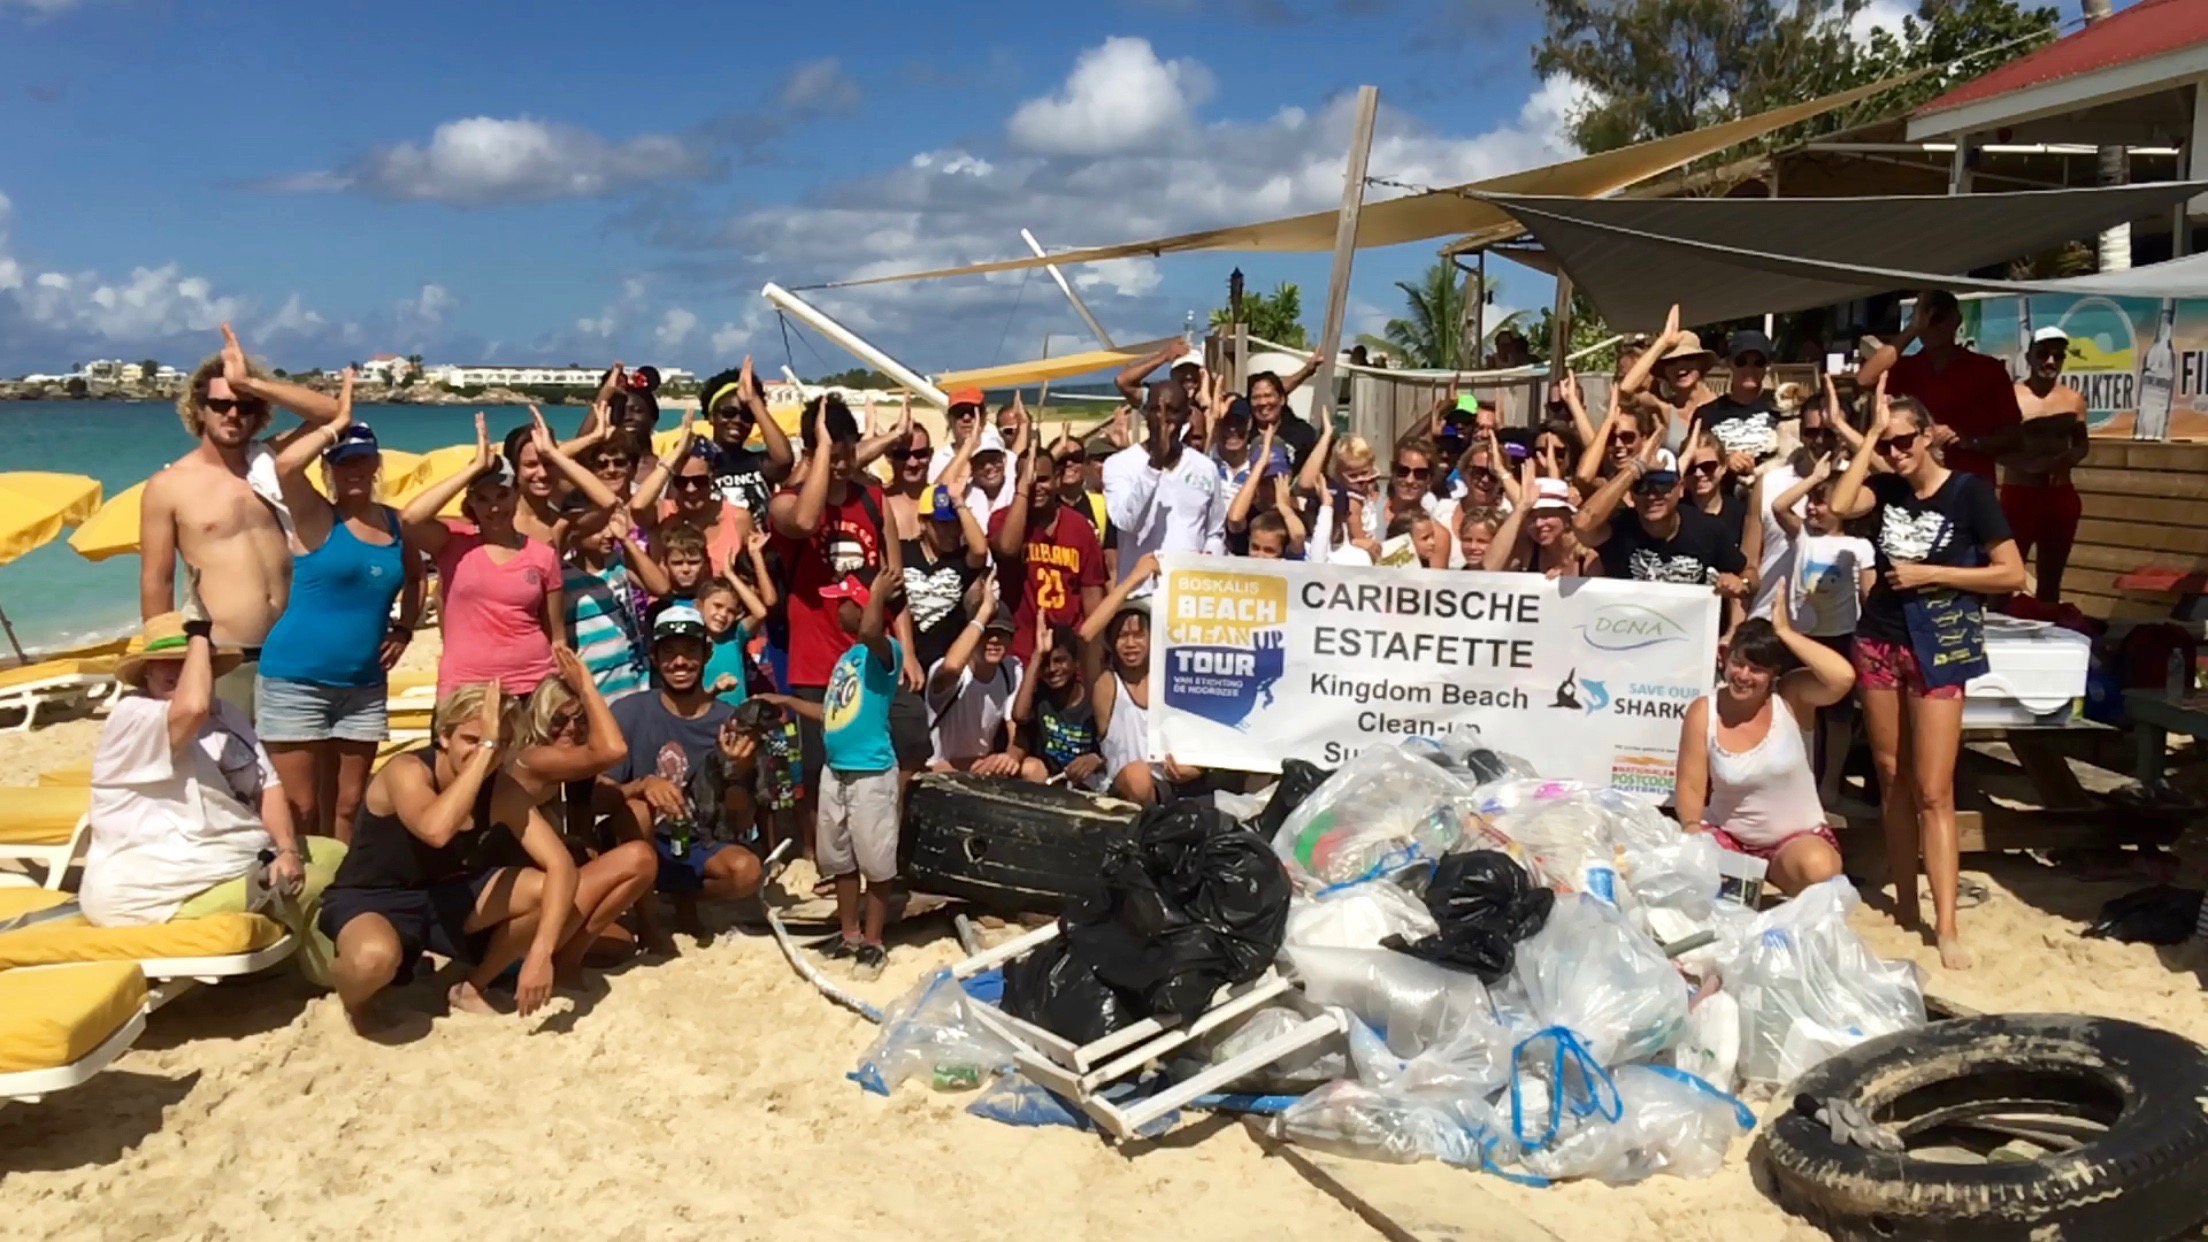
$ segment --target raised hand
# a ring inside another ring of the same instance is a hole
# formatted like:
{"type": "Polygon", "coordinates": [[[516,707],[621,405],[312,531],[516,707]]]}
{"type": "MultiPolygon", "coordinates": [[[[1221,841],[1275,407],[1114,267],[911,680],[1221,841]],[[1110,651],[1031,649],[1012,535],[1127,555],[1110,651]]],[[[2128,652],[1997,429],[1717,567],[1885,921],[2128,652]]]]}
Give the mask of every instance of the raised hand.
{"type": "Polygon", "coordinates": [[[571,647],[560,645],[554,647],[553,652],[556,667],[562,681],[580,693],[591,681],[591,675],[578,653],[571,647]]]}
{"type": "Polygon", "coordinates": [[[808,447],[821,455],[820,460],[825,462],[832,443],[826,419],[827,408],[827,395],[823,394],[816,402],[814,409],[814,425],[812,442],[808,447]]]}
{"type": "Polygon", "coordinates": [[[501,680],[493,677],[487,684],[479,719],[483,747],[495,750],[502,740],[502,731],[504,719],[504,699],[501,680]]]}
{"type": "Polygon", "coordinates": [[[1568,371],[1559,377],[1554,386],[1556,398],[1576,407],[1580,403],[1581,393],[1575,377],[1568,371]]]}
{"type": "Polygon", "coordinates": [[[745,536],[744,545],[748,552],[756,554],[763,554],[769,542],[769,535],[762,529],[754,528],[745,536]]]}
{"type": "Polygon", "coordinates": [[[332,443],[351,424],[353,417],[353,402],[356,376],[353,369],[348,367],[341,374],[341,381],[336,415],[327,426],[332,434],[332,443]]]}
{"type": "Polygon", "coordinates": [[[1138,581],[1146,580],[1157,575],[1160,567],[1155,553],[1145,552],[1138,559],[1128,574],[1129,578],[1138,581]]]}
{"type": "Polygon", "coordinates": [[[475,415],[476,445],[476,453],[473,465],[474,473],[481,474],[489,471],[494,467],[495,459],[488,433],[486,415],[480,409],[475,415]]]}
{"type": "Polygon", "coordinates": [[[1132,406],[1123,403],[1116,408],[1111,418],[1107,435],[1109,441],[1115,448],[1122,449],[1130,447],[1133,442],[1131,427],[1132,419],[1132,406]]]}
{"type": "Polygon", "coordinates": [[[223,378],[232,385],[249,382],[251,378],[248,358],[230,323],[226,321],[220,325],[224,343],[220,352],[223,378]]]}
{"type": "Polygon", "coordinates": [[[1669,308],[1660,339],[1668,343],[1676,340],[1681,331],[1681,313],[1678,303],[1673,303],[1669,308]]]}
{"type": "Polygon", "coordinates": [[[1036,615],[1036,635],[1033,650],[1037,661],[1051,650],[1054,642],[1052,629],[1046,612],[1038,608],[1036,615]]]}
{"type": "Polygon", "coordinates": [[[1879,375],[1874,389],[1872,425],[1869,433],[1870,447],[1875,448],[1892,424],[1893,416],[1887,393],[1888,380],[1891,374],[1891,368],[1879,375]]]}
{"type": "Polygon", "coordinates": [[[1771,602],[1771,624],[1776,632],[1783,635],[1793,630],[1789,602],[1790,584],[1787,577],[1782,574],[1774,584],[1774,591],[1771,602]]]}
{"type": "Polygon", "coordinates": [[[535,404],[527,406],[532,422],[530,437],[531,443],[541,455],[556,448],[556,442],[540,409],[535,404]]]}
{"type": "Polygon", "coordinates": [[[913,426],[913,418],[910,392],[901,390],[900,395],[900,407],[899,430],[901,436],[904,440],[909,441],[913,426]]]}

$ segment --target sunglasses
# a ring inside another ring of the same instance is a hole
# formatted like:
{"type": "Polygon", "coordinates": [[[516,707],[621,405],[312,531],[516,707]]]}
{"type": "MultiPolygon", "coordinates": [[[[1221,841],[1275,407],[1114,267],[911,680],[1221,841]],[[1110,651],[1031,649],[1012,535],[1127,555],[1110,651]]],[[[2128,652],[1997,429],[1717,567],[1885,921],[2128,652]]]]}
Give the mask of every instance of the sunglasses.
{"type": "Polygon", "coordinates": [[[1430,477],[1432,473],[1431,467],[1422,467],[1397,464],[1393,468],[1393,474],[1395,478],[1404,479],[1422,479],[1430,477]]]}
{"type": "Polygon", "coordinates": [[[888,450],[884,455],[892,461],[904,462],[917,458],[927,458],[932,456],[932,449],[921,449],[900,448],[888,450]]]}
{"type": "Polygon", "coordinates": [[[1717,475],[1721,469],[1720,463],[1713,461],[1697,462],[1689,467],[1688,473],[1698,477],[1709,477],[1717,475]]]}
{"type": "Polygon", "coordinates": [[[257,415],[267,411],[267,404],[262,400],[206,397],[203,401],[204,410],[217,414],[228,414],[234,411],[241,411],[249,416],[257,415]]]}
{"type": "Polygon", "coordinates": [[[1629,430],[1619,429],[1612,432],[1613,440],[1618,446],[1630,447],[1638,443],[1640,439],[1640,433],[1636,430],[1629,430]]]}
{"type": "Polygon", "coordinates": [[[1087,463],[1088,459],[1085,453],[1072,453],[1059,458],[1057,464],[1062,469],[1068,466],[1083,466],[1087,463]]]}
{"type": "Polygon", "coordinates": [[[1634,484],[1634,492],[1645,496],[1664,495],[1668,494],[1678,481],[1676,476],[1669,476],[1652,474],[1641,478],[1634,484]]]}
{"type": "Polygon", "coordinates": [[[606,474],[632,471],[635,463],[633,458],[628,458],[607,456],[600,458],[596,467],[596,473],[606,474]]]}
{"type": "Polygon", "coordinates": [[[1500,487],[1501,483],[1500,479],[1491,473],[1474,473],[1468,481],[1468,486],[1482,490],[1492,490],[1500,487]]]}
{"type": "Polygon", "coordinates": [[[710,476],[679,476],[671,482],[674,490],[689,492],[703,492],[711,490],[714,485],[714,479],[710,476]]]}
{"type": "Polygon", "coordinates": [[[1905,453],[1914,449],[1922,433],[1913,432],[1883,439],[1877,444],[1880,451],[1889,455],[1905,453]]]}

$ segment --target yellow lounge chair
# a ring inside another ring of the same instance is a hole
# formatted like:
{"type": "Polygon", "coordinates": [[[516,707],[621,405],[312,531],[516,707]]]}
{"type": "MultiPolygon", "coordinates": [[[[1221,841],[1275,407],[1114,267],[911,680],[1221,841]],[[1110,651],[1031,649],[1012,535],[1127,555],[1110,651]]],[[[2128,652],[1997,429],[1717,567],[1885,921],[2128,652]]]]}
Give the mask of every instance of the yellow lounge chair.
{"type": "MultiPolygon", "coordinates": [[[[256,973],[281,963],[297,949],[296,941],[280,923],[259,914],[226,913],[159,924],[123,927],[95,927],[79,913],[0,934],[0,979],[22,968],[91,962],[134,962],[149,980],[148,1009],[160,1007],[197,984],[213,984],[227,978],[256,973]]],[[[37,911],[48,910],[74,899],[72,894],[40,889],[0,888],[0,922],[37,911]]]]}
{"type": "Polygon", "coordinates": [[[46,1094],[80,1085],[114,1061],[143,1031],[148,1010],[146,977],[133,962],[98,962],[0,971],[0,1099],[36,1102],[46,1094]]]}
{"type": "Polygon", "coordinates": [[[13,731],[27,731],[35,726],[41,707],[66,707],[87,703],[95,707],[103,704],[115,694],[119,685],[113,675],[118,660],[114,655],[85,658],[59,658],[0,671],[0,713],[22,711],[22,718],[13,731]]]}
{"type": "Polygon", "coordinates": [[[59,786],[66,787],[88,787],[91,782],[91,768],[89,764],[41,770],[37,778],[37,785],[45,787],[59,786]]]}
{"type": "Polygon", "coordinates": [[[0,788],[0,889],[12,882],[29,882],[29,874],[8,864],[30,864],[44,869],[42,881],[47,889],[60,889],[65,875],[87,840],[91,789],[87,786],[48,785],[0,788]]]}

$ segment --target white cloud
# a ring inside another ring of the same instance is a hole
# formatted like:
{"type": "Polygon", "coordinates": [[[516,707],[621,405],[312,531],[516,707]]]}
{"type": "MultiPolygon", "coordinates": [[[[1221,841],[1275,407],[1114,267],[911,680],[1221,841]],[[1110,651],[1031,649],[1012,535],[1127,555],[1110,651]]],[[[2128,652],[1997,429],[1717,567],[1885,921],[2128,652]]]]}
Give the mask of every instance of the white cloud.
{"type": "Polygon", "coordinates": [[[750,327],[732,322],[725,322],[711,334],[711,344],[716,357],[725,358],[735,355],[748,347],[755,333],[750,327]]]}
{"type": "Polygon", "coordinates": [[[1907,0],[1870,0],[1849,21],[1848,28],[1851,39],[1860,44],[1868,43],[1874,29],[1884,28],[1898,35],[1902,27],[1903,18],[1917,15],[1918,5],[1907,0]]]}
{"type": "Polygon", "coordinates": [[[862,92],[858,83],[845,74],[838,60],[832,56],[800,65],[786,78],[778,95],[782,107],[827,114],[846,113],[857,107],[862,92]]]}
{"type": "Polygon", "coordinates": [[[700,176],[711,168],[710,153],[700,144],[670,135],[646,134],[616,142],[581,128],[525,117],[509,119],[479,116],[439,124],[426,145],[403,143],[381,147],[346,168],[298,173],[265,183],[268,188],[295,193],[359,192],[373,197],[474,207],[499,203],[599,197],[649,183],[700,176]]]}
{"type": "Polygon", "coordinates": [[[400,321],[417,323],[426,326],[442,325],[448,312],[456,306],[458,301],[446,286],[436,283],[424,284],[417,298],[399,300],[395,308],[396,316],[400,321]]]}
{"type": "Polygon", "coordinates": [[[699,324],[699,317],[688,309],[677,307],[666,311],[654,333],[655,340],[662,350],[673,351],[681,348],[699,324]]]}
{"type": "Polygon", "coordinates": [[[1134,258],[1084,265],[1072,278],[1072,283],[1081,291],[1103,290],[1120,297],[1139,297],[1155,291],[1162,284],[1163,278],[1154,259],[1134,258]]]}
{"type": "Polygon", "coordinates": [[[1197,108],[1211,97],[1214,85],[1209,71],[1193,60],[1160,61],[1147,40],[1116,36],[1081,54],[1062,88],[1053,95],[1029,100],[1012,115],[1007,130],[1016,147],[1043,154],[1104,155],[1179,138],[1192,121],[1197,108]]]}
{"type": "Polygon", "coordinates": [[[11,9],[20,9],[35,17],[55,15],[78,6],[84,0],[0,0],[0,11],[11,9]]]}

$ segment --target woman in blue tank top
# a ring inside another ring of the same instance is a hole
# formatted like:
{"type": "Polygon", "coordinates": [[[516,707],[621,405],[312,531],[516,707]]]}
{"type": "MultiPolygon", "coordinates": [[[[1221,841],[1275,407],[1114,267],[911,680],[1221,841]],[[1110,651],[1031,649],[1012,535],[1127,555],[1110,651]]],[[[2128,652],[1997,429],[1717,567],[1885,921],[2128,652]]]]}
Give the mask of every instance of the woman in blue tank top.
{"type": "Polygon", "coordinates": [[[277,459],[278,476],[293,519],[293,577],[288,604],[264,643],[255,703],[260,730],[299,829],[349,841],[379,743],[387,734],[387,672],[405,650],[421,604],[421,554],[404,539],[397,513],[375,500],[381,453],[371,428],[351,421],[351,377],[348,371],[336,419],[287,445],[277,459]],[[329,491],[327,500],[308,480],[308,468],[319,456],[329,491]],[[403,592],[398,618],[390,610],[403,592]]]}

